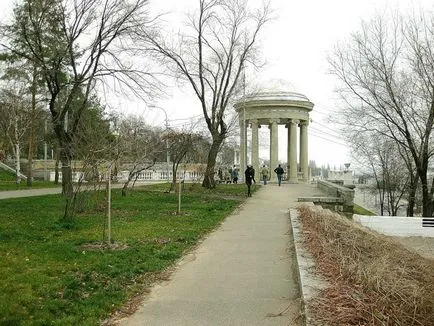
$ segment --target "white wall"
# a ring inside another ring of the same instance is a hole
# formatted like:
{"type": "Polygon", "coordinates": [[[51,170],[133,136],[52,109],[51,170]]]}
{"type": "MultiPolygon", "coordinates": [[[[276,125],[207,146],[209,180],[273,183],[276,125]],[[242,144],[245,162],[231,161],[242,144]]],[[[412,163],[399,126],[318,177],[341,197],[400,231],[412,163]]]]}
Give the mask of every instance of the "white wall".
{"type": "Polygon", "coordinates": [[[422,218],[418,217],[375,216],[369,216],[353,214],[353,220],[373,230],[388,236],[396,236],[407,237],[411,236],[434,237],[434,227],[422,227],[422,218]]]}
{"type": "Polygon", "coordinates": [[[332,180],[343,181],[343,184],[346,185],[350,185],[354,184],[353,175],[353,171],[349,170],[332,170],[328,171],[328,180],[332,180]]]}

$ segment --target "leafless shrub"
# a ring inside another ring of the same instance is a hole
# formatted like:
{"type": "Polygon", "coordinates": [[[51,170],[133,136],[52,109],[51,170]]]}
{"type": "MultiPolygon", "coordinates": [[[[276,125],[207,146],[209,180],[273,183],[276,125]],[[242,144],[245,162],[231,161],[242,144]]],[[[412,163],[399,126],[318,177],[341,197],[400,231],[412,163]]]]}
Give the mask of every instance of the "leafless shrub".
{"type": "Polygon", "coordinates": [[[330,283],[310,305],[312,314],[321,325],[433,325],[434,319],[434,261],[422,257],[390,239],[357,226],[353,222],[333,213],[315,211],[311,208],[305,206],[299,208],[300,218],[305,245],[315,258],[317,270],[327,278],[330,283]]]}

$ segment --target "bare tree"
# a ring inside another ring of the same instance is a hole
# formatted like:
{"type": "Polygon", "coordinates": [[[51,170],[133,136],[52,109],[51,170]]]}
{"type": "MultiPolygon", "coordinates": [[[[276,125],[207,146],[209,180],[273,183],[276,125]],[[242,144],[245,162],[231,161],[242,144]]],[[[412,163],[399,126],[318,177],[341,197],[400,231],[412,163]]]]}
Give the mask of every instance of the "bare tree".
{"type": "Polygon", "coordinates": [[[341,112],[347,124],[355,131],[373,133],[378,137],[394,140],[399,149],[403,149],[410,154],[422,186],[423,216],[433,216],[433,187],[428,182],[428,163],[433,154],[432,141],[432,133],[434,118],[434,16],[430,13],[415,17],[404,17],[397,15],[379,16],[372,20],[363,23],[360,31],[352,35],[348,43],[337,47],[330,61],[333,73],[341,80],[343,85],[339,91],[345,101],[345,107],[341,112]]]}
{"type": "Polygon", "coordinates": [[[15,163],[16,182],[20,183],[22,177],[21,168],[21,154],[23,145],[28,129],[31,124],[31,118],[28,113],[31,105],[29,97],[28,99],[26,88],[20,83],[8,83],[7,87],[1,90],[1,95],[2,99],[1,104],[1,110],[7,113],[2,115],[5,117],[0,121],[0,127],[7,138],[14,157],[15,163]]]}
{"type": "Polygon", "coordinates": [[[407,215],[412,216],[414,207],[415,203],[415,191],[416,185],[413,184],[415,177],[415,171],[411,167],[412,160],[408,157],[409,153],[392,139],[378,136],[377,132],[361,132],[357,129],[352,129],[350,125],[343,128],[348,142],[360,169],[365,170],[365,173],[372,176],[375,181],[374,192],[378,194],[380,209],[380,215],[384,215],[386,211],[393,216],[397,215],[399,209],[403,204],[402,199],[407,199],[407,215]]]}
{"type": "Polygon", "coordinates": [[[26,94],[30,94],[31,102],[25,113],[30,117],[26,118],[29,122],[27,128],[26,136],[24,140],[27,144],[27,157],[28,167],[26,172],[27,176],[27,185],[31,188],[33,180],[33,157],[35,153],[36,139],[38,132],[41,128],[39,126],[40,118],[43,114],[43,109],[41,103],[41,97],[38,93],[40,82],[37,69],[33,64],[22,60],[13,54],[0,55],[0,58],[3,62],[2,78],[5,82],[4,87],[6,88],[15,86],[19,84],[19,88],[23,90],[22,92],[26,94]]]}
{"type": "MultiPolygon", "coordinates": [[[[60,160],[62,164],[62,186],[67,208],[72,204],[73,194],[72,179],[70,162],[72,157],[71,141],[76,132],[90,95],[94,92],[98,83],[112,87],[116,90],[130,90],[134,95],[144,96],[152,92],[157,84],[152,81],[152,74],[146,69],[143,61],[139,62],[134,61],[135,56],[132,35],[136,34],[138,29],[145,30],[150,23],[147,11],[148,0],[65,0],[61,1],[51,0],[27,0],[16,8],[14,22],[3,29],[3,37],[2,48],[34,64],[44,80],[54,129],[60,146],[60,160]],[[80,92],[84,95],[79,103],[72,104],[80,92]]],[[[68,208],[63,218],[68,218],[68,208]]]]}
{"type": "Polygon", "coordinates": [[[122,195],[126,197],[127,190],[131,183],[136,181],[141,172],[151,169],[155,164],[157,157],[166,150],[165,144],[161,136],[161,132],[150,127],[142,118],[134,116],[129,116],[119,122],[116,132],[116,144],[115,148],[117,160],[117,170],[122,164],[128,171],[128,175],[122,190],[122,195]]]}
{"type": "Polygon", "coordinates": [[[157,34],[151,35],[145,31],[142,35],[148,37],[152,48],[170,67],[174,76],[189,83],[200,102],[204,118],[212,139],[212,144],[208,155],[207,166],[202,186],[209,188],[215,187],[214,172],[217,154],[223,141],[227,137],[228,127],[226,120],[227,110],[233,103],[235,97],[239,91],[240,78],[246,62],[257,63],[257,47],[258,35],[269,18],[269,4],[264,5],[262,9],[252,13],[247,7],[247,0],[230,0],[226,1],[214,0],[198,0],[199,7],[195,15],[189,18],[189,23],[184,33],[179,35],[176,44],[169,43],[173,38],[167,35],[157,34]]]}
{"type": "Polygon", "coordinates": [[[389,216],[396,216],[400,207],[402,206],[402,199],[408,188],[409,178],[408,172],[405,168],[405,164],[400,155],[397,155],[398,149],[396,143],[390,140],[382,141],[378,139],[370,143],[373,150],[368,159],[372,165],[372,170],[375,171],[377,192],[380,193],[381,215],[384,215],[384,211],[387,210],[389,216]]]}
{"type": "Polygon", "coordinates": [[[76,212],[80,212],[84,211],[90,207],[102,209],[103,205],[97,190],[101,190],[103,175],[107,174],[108,167],[116,160],[116,152],[114,149],[115,138],[110,129],[110,117],[105,114],[105,109],[96,98],[89,100],[87,109],[84,114],[84,118],[80,121],[77,134],[73,139],[72,147],[74,150],[74,157],[79,163],[78,172],[79,170],[79,176],[74,184],[74,199],[70,215],[74,216],[76,212]]]}
{"type": "Polygon", "coordinates": [[[172,167],[172,181],[171,186],[169,191],[171,191],[175,188],[177,180],[177,174],[179,166],[182,162],[187,163],[198,162],[195,160],[190,161],[189,159],[195,156],[202,144],[202,136],[194,131],[195,129],[195,125],[190,125],[192,126],[182,128],[180,131],[172,130],[167,133],[164,138],[168,140],[169,148],[169,152],[171,153],[172,167]]]}

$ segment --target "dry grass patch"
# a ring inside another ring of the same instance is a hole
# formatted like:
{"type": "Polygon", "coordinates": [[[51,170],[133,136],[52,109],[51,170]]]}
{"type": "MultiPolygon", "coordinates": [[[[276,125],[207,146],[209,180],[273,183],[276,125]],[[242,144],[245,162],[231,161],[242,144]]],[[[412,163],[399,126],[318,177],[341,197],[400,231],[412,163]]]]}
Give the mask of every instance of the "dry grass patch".
{"type": "Polygon", "coordinates": [[[434,261],[423,257],[388,238],[362,228],[351,221],[337,214],[326,211],[317,211],[310,207],[304,206],[299,208],[299,214],[302,227],[303,240],[307,248],[315,258],[318,272],[325,276],[330,283],[309,306],[313,308],[309,311],[321,325],[434,325],[434,261]]]}

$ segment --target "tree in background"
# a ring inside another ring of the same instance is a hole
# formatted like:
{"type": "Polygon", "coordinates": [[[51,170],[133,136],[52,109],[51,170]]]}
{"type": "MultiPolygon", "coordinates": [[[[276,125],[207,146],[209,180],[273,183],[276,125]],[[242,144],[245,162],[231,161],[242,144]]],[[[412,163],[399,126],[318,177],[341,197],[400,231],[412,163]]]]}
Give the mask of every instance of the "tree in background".
{"type": "Polygon", "coordinates": [[[132,182],[134,184],[141,172],[148,170],[154,166],[158,156],[166,152],[166,146],[160,130],[150,127],[142,117],[134,116],[130,116],[123,119],[119,119],[116,123],[115,131],[116,137],[114,149],[115,151],[117,169],[124,162],[128,163],[128,166],[124,166],[128,171],[127,179],[122,190],[122,195],[126,197],[128,188],[132,182]]]}
{"type": "MultiPolygon", "coordinates": [[[[4,80],[4,88],[13,87],[18,83],[20,83],[20,87],[26,90],[26,98],[30,93],[30,105],[26,106],[26,113],[28,116],[28,123],[26,135],[27,151],[27,157],[28,165],[26,173],[27,177],[27,186],[31,187],[33,180],[33,158],[35,153],[36,141],[36,136],[42,128],[40,128],[40,122],[42,113],[44,109],[43,100],[43,96],[41,96],[41,90],[42,82],[37,68],[33,63],[21,58],[13,53],[4,53],[0,58],[3,64],[4,68],[2,76],[2,80],[4,80]]],[[[15,90],[10,89],[9,92],[13,92],[15,90]]]]}
{"type": "Polygon", "coordinates": [[[110,129],[111,117],[106,115],[105,108],[95,96],[88,101],[88,107],[84,112],[71,146],[73,150],[73,159],[80,165],[75,169],[79,171],[80,175],[74,184],[74,199],[71,208],[71,216],[74,216],[76,212],[82,212],[90,207],[102,208],[100,197],[95,190],[100,190],[101,185],[101,181],[106,179],[110,165],[116,160],[115,141],[115,137],[110,129]]]}
{"type": "Polygon", "coordinates": [[[30,99],[27,95],[27,91],[22,83],[9,82],[8,87],[1,90],[1,98],[0,109],[2,118],[0,121],[0,128],[6,139],[8,140],[9,146],[13,154],[15,165],[16,182],[20,184],[21,178],[21,153],[26,134],[31,123],[31,117],[29,114],[29,109],[31,105],[30,99]]]}
{"type": "Polygon", "coordinates": [[[412,161],[407,163],[408,176],[416,170],[422,188],[423,216],[432,216],[434,187],[428,183],[428,164],[433,154],[432,137],[434,118],[434,15],[430,12],[412,17],[404,17],[397,15],[384,15],[363,23],[360,31],[352,35],[348,43],[337,47],[330,60],[332,71],[343,83],[339,91],[346,105],[340,113],[344,123],[357,133],[369,133],[374,136],[375,141],[388,139],[395,142],[397,151],[408,153],[412,161]]]}
{"type": "Polygon", "coordinates": [[[322,176],[322,172],[320,167],[318,167],[315,160],[310,160],[309,162],[309,166],[311,177],[316,178],[320,178],[322,176]]]}
{"type": "Polygon", "coordinates": [[[156,90],[156,83],[152,82],[152,74],[147,71],[143,61],[139,63],[133,61],[135,44],[131,37],[137,34],[138,29],[146,29],[150,22],[146,11],[148,0],[62,0],[25,0],[17,5],[14,11],[14,19],[11,25],[4,27],[2,31],[2,46],[3,50],[30,62],[36,67],[45,85],[46,96],[54,130],[58,140],[62,165],[62,187],[66,202],[66,206],[64,218],[68,218],[73,198],[72,173],[71,166],[72,150],[71,146],[74,136],[77,132],[90,96],[95,92],[97,84],[114,87],[118,91],[129,91],[138,96],[146,96],[156,90]],[[73,101],[83,94],[79,103],[73,101]]]}
{"type": "Polygon", "coordinates": [[[168,147],[171,158],[172,164],[172,180],[170,190],[171,191],[175,188],[177,180],[177,174],[179,166],[182,162],[186,163],[197,163],[197,160],[189,160],[198,155],[202,148],[202,142],[203,138],[201,135],[194,132],[195,126],[193,125],[188,128],[184,127],[181,131],[170,130],[163,138],[168,140],[169,147],[168,147]]]}
{"type": "Polygon", "coordinates": [[[220,147],[227,136],[228,128],[226,120],[227,110],[233,103],[240,90],[240,79],[246,62],[256,63],[258,52],[257,46],[258,36],[264,25],[269,19],[269,5],[265,6],[253,14],[247,7],[247,1],[231,0],[226,1],[210,0],[199,0],[199,7],[194,16],[189,18],[189,23],[184,32],[180,34],[176,41],[170,36],[159,33],[150,34],[146,30],[142,33],[150,42],[152,48],[169,67],[174,76],[189,83],[200,102],[204,118],[212,140],[211,148],[208,153],[206,169],[202,185],[207,188],[214,188],[216,184],[214,178],[216,160],[220,147]]]}
{"type": "Polygon", "coordinates": [[[360,167],[365,168],[372,173],[375,180],[374,190],[378,194],[380,209],[380,215],[383,216],[387,210],[389,216],[396,216],[400,207],[402,206],[402,199],[408,190],[410,178],[407,171],[405,161],[399,154],[398,145],[393,141],[389,139],[376,139],[374,134],[362,133],[360,134],[352,134],[350,138],[353,152],[356,156],[360,167]]]}

